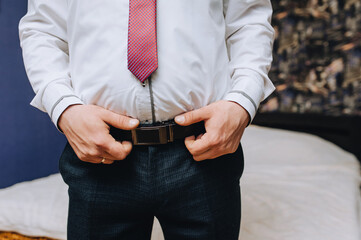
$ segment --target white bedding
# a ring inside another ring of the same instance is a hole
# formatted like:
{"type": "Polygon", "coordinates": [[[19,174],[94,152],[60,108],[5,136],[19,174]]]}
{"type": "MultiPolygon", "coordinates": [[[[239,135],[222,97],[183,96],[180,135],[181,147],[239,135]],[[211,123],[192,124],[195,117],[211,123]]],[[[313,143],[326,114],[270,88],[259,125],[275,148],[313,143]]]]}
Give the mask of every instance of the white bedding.
{"type": "MultiPolygon", "coordinates": [[[[245,171],[241,180],[242,196],[242,219],[240,239],[247,240],[361,240],[360,210],[361,203],[359,186],[361,182],[359,165],[355,157],[332,144],[317,137],[311,135],[267,128],[250,126],[246,131],[242,140],[245,157],[245,171]]],[[[65,240],[66,232],[67,198],[66,187],[58,173],[51,176],[29,182],[21,183],[0,191],[0,231],[16,231],[29,236],[46,236],[65,240]]],[[[163,240],[159,222],[154,223],[152,240],[163,240]]]]}
{"type": "Polygon", "coordinates": [[[339,148],[333,144],[312,135],[259,127],[252,127],[246,132],[242,141],[245,151],[246,166],[244,174],[241,180],[243,207],[241,240],[323,240],[361,240],[360,209],[361,205],[360,192],[360,174],[359,165],[355,157],[339,148]]]}

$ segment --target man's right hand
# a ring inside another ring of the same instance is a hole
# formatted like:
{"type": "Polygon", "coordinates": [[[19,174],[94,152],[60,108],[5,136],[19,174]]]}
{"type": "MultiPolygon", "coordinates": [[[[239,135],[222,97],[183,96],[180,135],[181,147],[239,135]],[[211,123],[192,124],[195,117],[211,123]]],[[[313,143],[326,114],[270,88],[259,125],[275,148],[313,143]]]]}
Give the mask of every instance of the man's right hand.
{"type": "Polygon", "coordinates": [[[131,151],[132,147],[132,143],[127,141],[118,142],[109,133],[110,125],[120,129],[129,130],[136,128],[139,124],[139,120],[120,115],[95,105],[71,105],[63,112],[58,121],[58,125],[60,129],[64,133],[73,149],[80,160],[93,163],[101,163],[104,157],[106,160],[102,163],[110,164],[117,160],[123,160],[131,151]]]}

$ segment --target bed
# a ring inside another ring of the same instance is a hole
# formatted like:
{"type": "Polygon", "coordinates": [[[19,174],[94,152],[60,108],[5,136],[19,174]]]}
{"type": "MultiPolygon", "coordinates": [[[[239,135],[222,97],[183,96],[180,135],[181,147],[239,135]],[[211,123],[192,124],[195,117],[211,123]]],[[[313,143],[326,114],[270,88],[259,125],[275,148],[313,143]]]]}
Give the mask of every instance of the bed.
{"type": "MultiPolygon", "coordinates": [[[[355,156],[332,143],[310,134],[289,131],[256,126],[250,126],[246,130],[242,139],[245,158],[245,167],[244,174],[241,180],[242,198],[242,217],[241,230],[239,239],[246,240],[341,240],[361,240],[361,209],[360,186],[361,182],[360,165],[355,156]]],[[[8,188],[0,190],[0,232],[0,239],[27,239],[32,236],[45,237],[56,239],[66,239],[67,195],[67,187],[62,180],[59,174],[54,174],[47,177],[17,184],[8,188]]],[[[156,220],[153,229],[152,240],[164,240],[159,224],[156,220]]]]}

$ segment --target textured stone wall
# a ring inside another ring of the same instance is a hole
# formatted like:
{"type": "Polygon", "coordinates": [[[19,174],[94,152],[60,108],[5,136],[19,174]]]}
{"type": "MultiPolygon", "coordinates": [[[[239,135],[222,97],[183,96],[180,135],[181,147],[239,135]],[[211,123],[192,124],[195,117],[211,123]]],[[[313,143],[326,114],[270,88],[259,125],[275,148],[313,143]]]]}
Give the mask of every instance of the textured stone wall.
{"type": "Polygon", "coordinates": [[[361,115],[361,0],[310,0],[306,1],[272,0],[274,11],[273,20],[273,25],[276,31],[276,38],[274,46],[274,61],[269,75],[277,88],[276,92],[260,107],[260,112],[272,111],[306,113],[310,112],[331,115],[340,115],[344,114],[355,115],[361,115]]]}

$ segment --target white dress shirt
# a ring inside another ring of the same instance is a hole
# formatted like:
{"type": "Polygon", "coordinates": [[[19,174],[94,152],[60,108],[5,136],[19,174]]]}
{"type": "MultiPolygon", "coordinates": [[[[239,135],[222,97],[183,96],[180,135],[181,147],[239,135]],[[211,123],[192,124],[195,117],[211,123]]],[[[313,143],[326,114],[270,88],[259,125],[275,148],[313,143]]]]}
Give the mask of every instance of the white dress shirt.
{"type": "Polygon", "coordinates": [[[157,34],[158,68],[146,82],[144,86],[127,68],[127,49],[129,0],[28,0],[28,11],[19,24],[20,39],[23,52],[24,61],[28,77],[36,94],[30,105],[47,112],[56,125],[60,115],[69,106],[75,104],[94,104],[124,115],[139,119],[142,123],[168,120],[184,112],[200,108],[218,100],[224,99],[236,102],[245,108],[253,119],[260,102],[273,92],[274,87],[267,75],[272,61],[272,50],[274,31],[270,24],[272,9],[270,0],[157,0],[157,34]]]}

